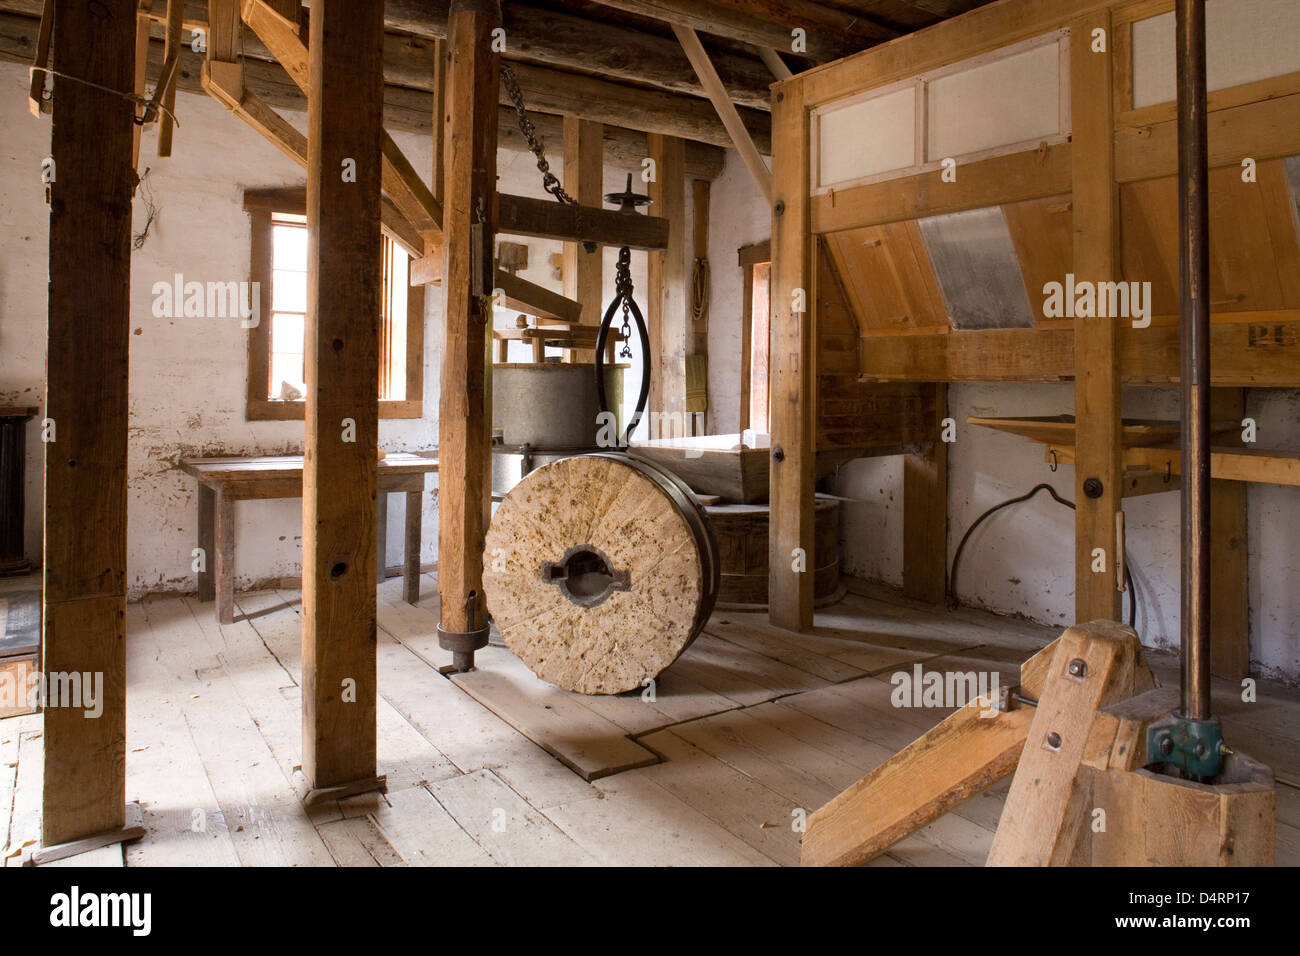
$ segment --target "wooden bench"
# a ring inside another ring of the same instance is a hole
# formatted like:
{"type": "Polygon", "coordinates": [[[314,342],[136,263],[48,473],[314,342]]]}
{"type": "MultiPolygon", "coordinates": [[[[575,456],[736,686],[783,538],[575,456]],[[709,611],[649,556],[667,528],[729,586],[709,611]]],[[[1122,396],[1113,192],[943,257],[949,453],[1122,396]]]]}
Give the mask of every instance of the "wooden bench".
{"type": "MultiPolygon", "coordinates": [[[[198,480],[198,545],[204,552],[204,570],[197,575],[200,601],[217,600],[218,620],[224,624],[234,623],[234,503],[242,499],[302,498],[304,459],[300,456],[192,458],[182,461],[183,470],[198,480]]],[[[407,494],[404,570],[404,599],[414,605],[419,599],[422,503],[425,475],[438,471],[438,460],[407,453],[394,453],[379,461],[377,478],[378,502],[377,577],[380,582],[386,577],[385,562],[388,494],[403,493],[407,494]]]]}

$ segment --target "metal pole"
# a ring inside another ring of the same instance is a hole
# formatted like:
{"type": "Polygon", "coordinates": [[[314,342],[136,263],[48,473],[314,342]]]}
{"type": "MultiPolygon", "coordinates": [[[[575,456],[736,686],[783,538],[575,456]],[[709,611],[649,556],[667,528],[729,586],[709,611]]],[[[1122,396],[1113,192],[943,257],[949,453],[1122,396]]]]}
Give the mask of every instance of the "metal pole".
{"type": "Polygon", "coordinates": [[[1193,721],[1210,719],[1210,513],[1210,310],[1205,19],[1204,0],[1177,0],[1176,20],[1178,144],[1179,154],[1180,310],[1182,498],[1181,587],[1182,655],[1181,716],[1193,721]]]}

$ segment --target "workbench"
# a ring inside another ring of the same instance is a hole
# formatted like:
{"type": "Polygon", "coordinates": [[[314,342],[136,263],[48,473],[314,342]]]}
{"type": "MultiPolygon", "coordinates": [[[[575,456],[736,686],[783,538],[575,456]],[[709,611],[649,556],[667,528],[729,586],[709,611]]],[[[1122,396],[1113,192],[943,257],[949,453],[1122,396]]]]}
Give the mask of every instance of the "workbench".
{"type": "MultiPolygon", "coordinates": [[[[182,462],[183,470],[198,480],[198,545],[205,557],[198,579],[199,601],[216,600],[219,623],[234,623],[234,503],[240,500],[303,497],[303,456],[268,456],[264,457],[228,457],[187,459],[182,462]]],[[[404,600],[415,605],[419,599],[422,503],[425,475],[438,472],[438,460],[409,453],[393,453],[378,462],[377,493],[377,578],[384,580],[388,495],[401,492],[407,495],[404,566],[404,600]]]]}

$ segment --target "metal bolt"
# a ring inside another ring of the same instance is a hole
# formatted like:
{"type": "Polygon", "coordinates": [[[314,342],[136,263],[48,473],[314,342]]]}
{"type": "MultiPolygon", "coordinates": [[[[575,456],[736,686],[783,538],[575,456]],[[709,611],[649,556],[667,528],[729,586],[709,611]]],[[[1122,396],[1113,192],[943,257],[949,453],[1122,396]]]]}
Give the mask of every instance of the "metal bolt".
{"type": "Polygon", "coordinates": [[[1204,742],[1198,742],[1195,748],[1195,752],[1198,757],[1204,757],[1206,753],[1206,748],[1204,742]]]}
{"type": "Polygon", "coordinates": [[[1047,743],[1052,749],[1056,750],[1060,748],[1062,739],[1059,733],[1052,731],[1047,736],[1047,743]]]}
{"type": "Polygon", "coordinates": [[[1070,661],[1068,668],[1069,675],[1078,678],[1082,678],[1086,676],[1087,672],[1087,663],[1082,659],[1077,658],[1070,661]]]}
{"type": "Polygon", "coordinates": [[[1175,747],[1174,742],[1170,736],[1166,735],[1160,738],[1159,748],[1160,752],[1163,756],[1170,756],[1173,752],[1175,747]]]}
{"type": "Polygon", "coordinates": [[[1098,479],[1094,477],[1090,477],[1085,480],[1083,487],[1084,494],[1091,499],[1096,499],[1102,496],[1104,489],[1102,482],[1098,479]]]}
{"type": "Polygon", "coordinates": [[[780,462],[784,461],[785,455],[783,448],[780,446],[775,446],[772,451],[772,456],[775,461],[780,462]]]}
{"type": "Polygon", "coordinates": [[[779,216],[783,215],[785,208],[785,204],[783,200],[779,200],[775,203],[774,210],[776,215],[779,216]]]}

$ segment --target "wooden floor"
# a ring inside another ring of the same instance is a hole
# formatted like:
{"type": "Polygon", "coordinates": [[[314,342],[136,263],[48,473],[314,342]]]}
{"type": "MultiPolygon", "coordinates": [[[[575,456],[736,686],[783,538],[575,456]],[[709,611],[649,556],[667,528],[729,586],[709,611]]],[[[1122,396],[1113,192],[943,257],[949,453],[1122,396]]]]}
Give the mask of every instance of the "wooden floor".
{"type": "MultiPolygon", "coordinates": [[[[529,686],[503,647],[480,651],[480,677],[463,688],[439,672],[451,659],[436,643],[436,583],[426,574],[421,607],[402,604],[400,578],[379,586],[379,760],[390,790],[306,809],[301,804],[299,594],[269,590],[239,595],[237,623],[219,627],[213,605],[177,597],[155,598],[128,607],[128,799],[140,801],[149,833],[124,849],[112,847],[67,862],[85,865],[792,865],[798,862],[799,835],[792,825],[945,716],[945,711],[891,707],[889,675],[918,661],[933,669],[997,670],[1011,680],[1022,660],[1055,636],[1052,630],[975,611],[933,612],[880,588],[855,582],[847,599],[817,615],[816,635],[796,635],[771,628],[756,614],[718,613],[703,636],[661,679],[654,698],[583,698],[547,689],[506,696],[492,691],[505,679],[529,686]],[[477,701],[471,692],[507,713],[510,723],[477,701]]],[[[1219,681],[1214,699],[1230,744],[1272,764],[1279,779],[1277,863],[1300,863],[1300,692],[1261,684],[1258,703],[1243,704],[1238,686],[1219,681]]],[[[38,838],[41,782],[41,717],[32,715],[0,720],[0,854],[12,866],[38,838]]],[[[1008,784],[1007,780],[893,847],[873,865],[981,865],[988,852],[1008,784]]],[[[1174,656],[1153,651],[1148,658],[1164,683],[1177,682],[1174,656]]]]}

